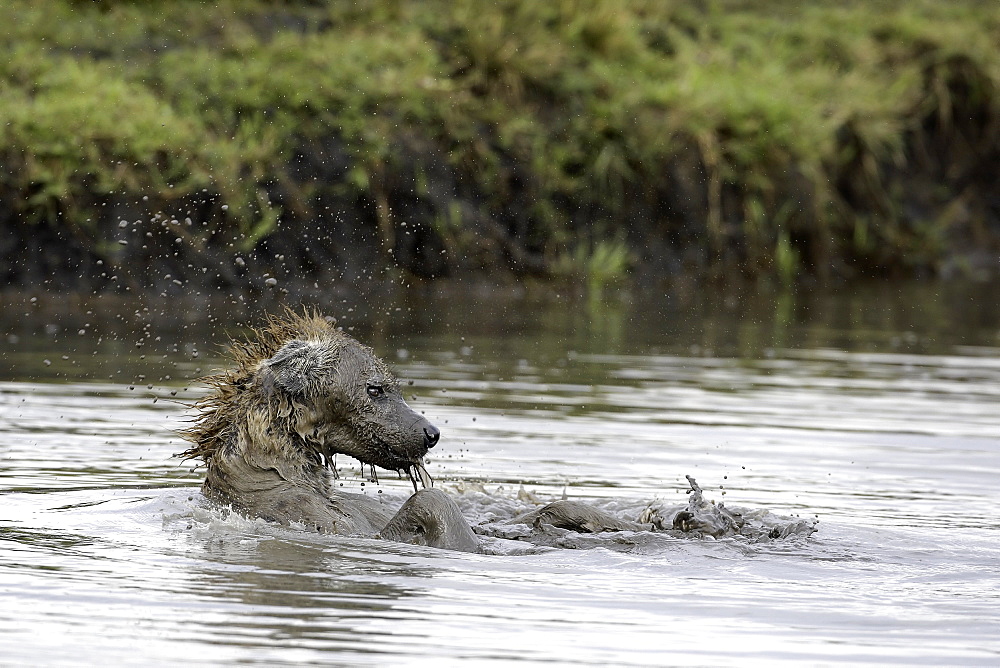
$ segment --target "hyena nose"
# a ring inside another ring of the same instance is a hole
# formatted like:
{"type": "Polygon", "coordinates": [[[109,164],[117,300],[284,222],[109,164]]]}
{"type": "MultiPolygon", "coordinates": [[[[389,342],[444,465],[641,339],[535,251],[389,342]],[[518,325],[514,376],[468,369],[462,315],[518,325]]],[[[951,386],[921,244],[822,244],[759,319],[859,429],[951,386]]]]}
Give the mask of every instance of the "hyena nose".
{"type": "Polygon", "coordinates": [[[425,445],[428,449],[434,447],[440,439],[441,434],[439,429],[432,425],[429,425],[423,429],[425,438],[424,441],[425,445]]]}

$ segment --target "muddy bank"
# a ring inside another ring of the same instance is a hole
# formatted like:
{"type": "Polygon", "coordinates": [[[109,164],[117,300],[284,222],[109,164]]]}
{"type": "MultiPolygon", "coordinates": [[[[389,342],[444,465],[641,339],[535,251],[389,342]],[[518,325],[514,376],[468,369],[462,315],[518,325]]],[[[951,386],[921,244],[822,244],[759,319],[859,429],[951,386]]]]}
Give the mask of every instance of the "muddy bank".
{"type": "Polygon", "coordinates": [[[90,292],[150,291],[168,296],[203,292],[287,290],[297,294],[362,287],[386,279],[568,277],[599,287],[626,277],[768,276],[785,281],[890,276],[995,276],[1000,268],[1000,95],[998,91],[1000,11],[972,2],[939,7],[929,3],[796,10],[781,23],[767,16],[768,3],[726,3],[726,12],[592,1],[549,9],[510,0],[485,9],[463,2],[449,9],[375,2],[361,9],[249,2],[209,5],[181,3],[155,16],[130,3],[21,3],[1,38],[13,55],[0,69],[0,89],[13,102],[1,113],[0,153],[7,173],[0,181],[0,279],[7,285],[90,292]]]}

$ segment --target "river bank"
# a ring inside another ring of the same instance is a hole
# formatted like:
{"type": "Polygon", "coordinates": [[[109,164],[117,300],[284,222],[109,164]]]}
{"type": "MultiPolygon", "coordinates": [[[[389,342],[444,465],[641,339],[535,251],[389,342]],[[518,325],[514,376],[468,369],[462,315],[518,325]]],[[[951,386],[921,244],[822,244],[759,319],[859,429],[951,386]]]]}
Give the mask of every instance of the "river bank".
{"type": "Polygon", "coordinates": [[[570,278],[598,288],[623,277],[766,276],[783,282],[893,276],[994,277],[1000,270],[1000,55],[1000,9],[988,2],[847,3],[831,9],[778,2],[715,2],[693,7],[656,2],[459,2],[332,4],[262,2],[89,3],[19,0],[1,8],[0,119],[0,279],[7,285],[81,291],[149,291],[170,296],[199,291],[288,289],[300,294],[391,279],[403,282],[448,277],[570,278]]]}

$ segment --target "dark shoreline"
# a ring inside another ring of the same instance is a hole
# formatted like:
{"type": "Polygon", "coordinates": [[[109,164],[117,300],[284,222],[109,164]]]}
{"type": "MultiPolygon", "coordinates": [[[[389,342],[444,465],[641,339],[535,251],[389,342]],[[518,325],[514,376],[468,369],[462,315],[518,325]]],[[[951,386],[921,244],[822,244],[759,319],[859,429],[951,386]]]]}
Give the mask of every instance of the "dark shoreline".
{"type": "Polygon", "coordinates": [[[25,0],[0,18],[12,27],[0,40],[14,55],[0,67],[0,90],[11,98],[1,114],[0,157],[7,168],[0,189],[0,284],[59,290],[177,295],[237,291],[256,296],[271,288],[305,295],[323,285],[359,288],[386,280],[571,280],[598,290],[622,280],[770,280],[788,283],[938,276],[987,280],[1000,276],[1000,54],[1000,10],[981,2],[848,3],[844,8],[801,8],[729,0],[723,10],[624,3],[613,12],[596,0],[589,9],[550,8],[509,0],[463,14],[432,3],[398,4],[377,0],[362,8],[248,0],[227,5],[176,2],[155,13],[129,2],[80,3],[25,0]],[[780,6],[789,16],[779,22],[767,10],[780,6]]]}

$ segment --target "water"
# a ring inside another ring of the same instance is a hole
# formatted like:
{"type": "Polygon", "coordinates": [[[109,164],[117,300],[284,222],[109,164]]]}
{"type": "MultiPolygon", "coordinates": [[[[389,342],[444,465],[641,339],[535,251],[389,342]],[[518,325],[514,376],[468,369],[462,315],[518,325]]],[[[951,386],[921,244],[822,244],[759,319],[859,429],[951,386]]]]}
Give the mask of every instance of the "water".
{"type": "MultiPolygon", "coordinates": [[[[542,662],[579,665],[743,665],[862,664],[995,665],[1000,662],[1000,529],[995,500],[1000,463],[1000,314],[988,290],[912,286],[814,295],[744,294],[728,300],[694,294],[608,303],[518,295],[402,293],[384,311],[331,303],[345,325],[387,357],[444,436],[427,468],[477,523],[531,503],[523,497],[586,499],[622,513],[637,513],[649,503],[683,504],[688,473],[718,502],[818,525],[816,534],[779,540],[684,539],[648,534],[590,536],[594,549],[556,549],[538,554],[468,555],[381,542],[320,536],[240,518],[211,507],[198,495],[199,473],[172,456],[185,447],[174,433],[191,413],[183,406],[202,390],[189,379],[218,365],[218,344],[243,313],[238,305],[7,298],[2,323],[7,345],[0,362],[0,658],[4,665],[157,664],[386,664],[542,662]]],[[[401,499],[410,485],[390,474],[363,486],[356,467],[345,461],[345,489],[401,499]]]]}

